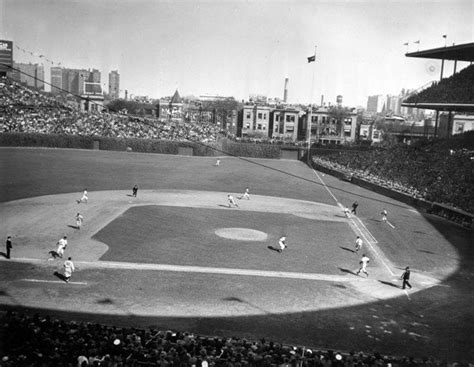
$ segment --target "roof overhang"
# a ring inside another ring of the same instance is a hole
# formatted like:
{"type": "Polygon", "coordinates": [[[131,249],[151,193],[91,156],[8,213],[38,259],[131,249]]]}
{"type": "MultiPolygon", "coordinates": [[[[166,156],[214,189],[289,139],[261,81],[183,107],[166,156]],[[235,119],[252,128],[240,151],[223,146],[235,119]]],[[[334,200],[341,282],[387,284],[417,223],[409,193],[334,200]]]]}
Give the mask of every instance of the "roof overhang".
{"type": "Polygon", "coordinates": [[[408,53],[404,55],[408,57],[412,57],[430,59],[454,60],[461,61],[474,62],[474,43],[468,43],[459,45],[444,47],[426,50],[408,53]]]}
{"type": "Polygon", "coordinates": [[[422,109],[434,110],[439,111],[466,112],[474,112],[474,104],[447,103],[434,103],[423,102],[419,103],[402,103],[401,105],[404,107],[422,109]]]}

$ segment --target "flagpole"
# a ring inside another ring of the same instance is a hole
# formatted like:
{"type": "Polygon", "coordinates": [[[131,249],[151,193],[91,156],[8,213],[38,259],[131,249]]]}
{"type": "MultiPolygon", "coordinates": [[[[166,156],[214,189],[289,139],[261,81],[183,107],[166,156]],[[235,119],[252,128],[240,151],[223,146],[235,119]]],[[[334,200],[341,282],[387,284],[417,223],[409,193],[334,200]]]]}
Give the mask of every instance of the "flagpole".
{"type": "MultiPolygon", "coordinates": [[[[309,165],[310,157],[310,151],[311,137],[312,117],[312,113],[314,88],[315,70],[315,66],[313,69],[311,88],[309,111],[307,120],[307,145],[308,149],[307,156],[307,162],[309,165]]],[[[314,59],[314,63],[316,66],[316,50],[317,46],[315,44],[314,59]]]]}

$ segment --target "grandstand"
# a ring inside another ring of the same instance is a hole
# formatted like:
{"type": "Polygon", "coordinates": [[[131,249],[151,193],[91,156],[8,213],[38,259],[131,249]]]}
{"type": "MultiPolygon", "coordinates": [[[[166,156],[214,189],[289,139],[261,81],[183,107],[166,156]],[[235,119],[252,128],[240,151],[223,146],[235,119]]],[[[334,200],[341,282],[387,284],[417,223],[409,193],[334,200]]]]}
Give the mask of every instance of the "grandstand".
{"type": "Polygon", "coordinates": [[[440,81],[418,93],[410,95],[402,104],[402,106],[416,108],[436,110],[435,136],[438,136],[438,131],[439,111],[448,112],[448,118],[446,136],[452,136],[452,117],[454,112],[463,112],[474,113],[474,90],[472,87],[474,84],[474,65],[471,65],[456,74],[457,61],[474,62],[474,43],[465,44],[407,53],[407,57],[434,59],[441,60],[442,64],[441,68],[440,81]],[[454,61],[454,73],[450,78],[443,79],[444,63],[445,59],[454,61]]]}

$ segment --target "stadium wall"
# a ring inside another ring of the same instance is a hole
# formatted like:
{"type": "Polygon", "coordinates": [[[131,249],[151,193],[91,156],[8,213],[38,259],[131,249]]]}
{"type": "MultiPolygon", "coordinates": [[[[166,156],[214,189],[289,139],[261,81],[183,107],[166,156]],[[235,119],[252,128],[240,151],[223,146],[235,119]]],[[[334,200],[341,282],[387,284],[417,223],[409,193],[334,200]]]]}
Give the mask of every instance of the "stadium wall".
{"type": "Polygon", "coordinates": [[[161,140],[155,140],[132,138],[114,138],[95,136],[63,135],[28,133],[2,133],[0,136],[0,146],[19,147],[36,147],[59,148],[85,149],[98,150],[123,151],[130,151],[146,153],[175,154],[179,154],[185,152],[188,156],[192,150],[192,155],[199,156],[212,156],[216,155],[216,146],[200,144],[198,143],[161,140]]]}
{"type": "MultiPolygon", "coordinates": [[[[64,148],[119,151],[130,151],[146,153],[151,153],[202,156],[215,156],[225,154],[232,156],[260,158],[268,158],[279,159],[282,155],[281,151],[282,147],[278,145],[267,144],[243,143],[238,143],[225,139],[217,143],[205,143],[185,141],[155,140],[150,139],[128,138],[118,138],[94,136],[64,135],[29,133],[14,133],[0,133],[0,146],[64,148]]],[[[293,157],[297,160],[297,154],[293,157]]]]}

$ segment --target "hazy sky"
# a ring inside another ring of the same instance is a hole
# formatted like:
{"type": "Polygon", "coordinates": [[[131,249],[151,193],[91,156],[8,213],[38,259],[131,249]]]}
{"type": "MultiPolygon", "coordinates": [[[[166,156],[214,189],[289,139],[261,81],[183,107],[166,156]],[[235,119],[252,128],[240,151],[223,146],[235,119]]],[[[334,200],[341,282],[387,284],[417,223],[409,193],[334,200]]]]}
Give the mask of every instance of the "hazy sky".
{"type": "MultiPolygon", "coordinates": [[[[135,95],[147,95],[154,98],[173,94],[176,87],[182,95],[217,95],[248,99],[249,93],[283,98],[284,77],[289,77],[289,102],[319,102],[323,93],[326,101],[334,102],[338,94],[343,95],[343,104],[349,106],[365,105],[369,94],[398,94],[402,88],[417,88],[440,77],[440,61],[404,57],[409,42],[409,51],[445,46],[444,33],[448,45],[474,42],[474,0],[390,1],[302,1],[212,0],[208,1],[96,0],[0,0],[0,38],[14,41],[14,59],[18,62],[44,63],[48,83],[50,63],[35,55],[41,55],[57,64],[71,68],[98,68],[102,73],[102,82],[107,84],[109,71],[117,69],[121,76],[121,89],[135,95]],[[315,44],[317,48],[316,62],[308,64],[307,57],[313,54],[315,44]]],[[[452,75],[453,65],[447,62],[444,75],[452,75]]],[[[458,62],[458,70],[468,64],[458,62]]]]}

